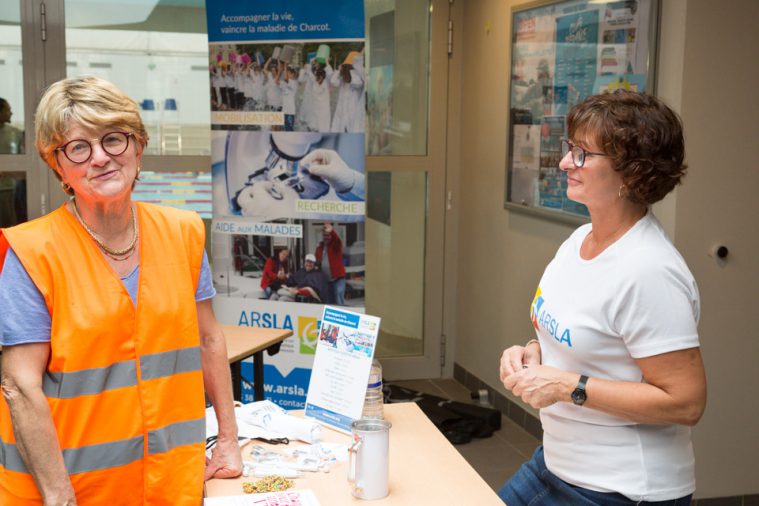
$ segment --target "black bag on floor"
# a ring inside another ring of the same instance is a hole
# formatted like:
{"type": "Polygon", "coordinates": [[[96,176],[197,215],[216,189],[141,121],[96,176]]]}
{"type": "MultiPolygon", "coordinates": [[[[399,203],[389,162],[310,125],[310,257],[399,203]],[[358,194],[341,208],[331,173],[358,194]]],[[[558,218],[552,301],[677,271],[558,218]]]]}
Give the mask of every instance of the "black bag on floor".
{"type": "Polygon", "coordinates": [[[493,430],[490,432],[501,429],[501,412],[495,409],[485,407],[451,400],[448,400],[442,405],[447,409],[462,416],[469,417],[474,417],[483,420],[486,426],[493,430]]]}
{"type": "Polygon", "coordinates": [[[469,404],[454,401],[433,395],[415,391],[391,384],[385,384],[383,390],[385,403],[406,402],[416,402],[420,408],[449,441],[454,444],[463,444],[471,441],[472,437],[483,438],[492,436],[493,431],[501,428],[501,413],[496,410],[469,404]]]}

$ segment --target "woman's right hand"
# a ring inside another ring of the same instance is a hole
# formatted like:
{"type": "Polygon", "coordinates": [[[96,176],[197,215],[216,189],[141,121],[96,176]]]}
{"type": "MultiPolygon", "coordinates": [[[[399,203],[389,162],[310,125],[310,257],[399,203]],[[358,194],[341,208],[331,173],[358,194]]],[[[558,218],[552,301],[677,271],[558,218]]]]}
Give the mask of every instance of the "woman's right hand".
{"type": "Polygon", "coordinates": [[[507,348],[502,354],[500,362],[500,380],[503,382],[512,374],[532,365],[539,365],[541,361],[539,346],[531,345],[529,343],[527,347],[518,345],[507,348]]]}

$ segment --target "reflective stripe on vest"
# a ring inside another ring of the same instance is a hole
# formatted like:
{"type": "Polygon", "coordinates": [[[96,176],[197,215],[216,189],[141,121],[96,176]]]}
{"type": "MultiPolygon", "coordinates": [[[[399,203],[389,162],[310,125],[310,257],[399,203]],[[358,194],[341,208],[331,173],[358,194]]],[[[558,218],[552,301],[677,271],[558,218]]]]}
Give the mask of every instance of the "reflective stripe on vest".
{"type": "MultiPolygon", "coordinates": [[[[126,465],[142,458],[144,449],[144,436],[138,436],[130,439],[63,450],[63,458],[68,473],[73,474],[99,470],[126,465]]],[[[0,465],[5,468],[16,472],[29,473],[15,444],[0,442],[0,465]]]]}
{"type": "MultiPolygon", "coordinates": [[[[110,366],[63,373],[59,372],[47,372],[43,380],[43,391],[47,397],[66,399],[82,395],[92,395],[115,389],[137,385],[137,378],[135,360],[130,360],[117,363],[110,366]]],[[[200,347],[192,347],[142,356],[140,360],[142,379],[147,380],[170,376],[174,374],[201,370],[200,347]]]]}
{"type": "MultiPolygon", "coordinates": [[[[98,444],[77,448],[64,449],[62,452],[67,472],[73,474],[123,466],[143,457],[144,441],[143,435],[124,440],[98,444]]],[[[201,443],[205,441],[205,418],[175,423],[148,433],[148,454],[155,455],[168,452],[177,447],[190,444],[201,443]]],[[[29,473],[15,444],[0,441],[0,466],[16,472],[29,473]]]]}
{"type": "Polygon", "coordinates": [[[201,362],[200,347],[193,347],[140,356],[141,374],[143,380],[155,379],[169,376],[180,373],[201,370],[201,362]]]}
{"type": "Polygon", "coordinates": [[[28,472],[24,464],[15,444],[5,442],[0,439],[0,465],[5,468],[10,470],[24,473],[28,472]]]}
{"type": "Polygon", "coordinates": [[[129,360],[114,364],[108,367],[96,368],[64,373],[60,372],[46,372],[43,381],[43,391],[47,397],[66,399],[82,395],[92,395],[119,388],[135,386],[137,382],[136,364],[134,360],[129,360]]]}
{"type": "Polygon", "coordinates": [[[154,455],[167,452],[177,447],[196,443],[205,442],[205,418],[175,423],[148,433],[148,455],[154,455]]]}

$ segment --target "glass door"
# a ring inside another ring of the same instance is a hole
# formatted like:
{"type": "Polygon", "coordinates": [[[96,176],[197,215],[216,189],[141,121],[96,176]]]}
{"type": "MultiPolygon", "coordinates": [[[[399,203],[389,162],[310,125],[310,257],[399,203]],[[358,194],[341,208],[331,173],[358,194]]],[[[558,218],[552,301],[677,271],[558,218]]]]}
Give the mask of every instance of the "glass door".
{"type": "MultiPolygon", "coordinates": [[[[383,375],[391,379],[406,379],[440,377],[445,358],[442,336],[445,164],[445,124],[446,118],[448,1],[436,0],[366,0],[368,93],[367,102],[367,209],[365,259],[365,271],[368,282],[365,288],[366,311],[382,318],[377,354],[383,365],[383,375]]],[[[360,278],[346,281],[349,287],[364,288],[360,278]]]]}
{"type": "MultiPolygon", "coordinates": [[[[30,216],[40,212],[35,209],[30,210],[29,191],[39,186],[34,176],[34,149],[31,140],[34,136],[28,133],[33,127],[31,105],[27,90],[33,89],[33,73],[30,69],[26,71],[22,61],[35,50],[31,47],[26,51],[21,31],[32,32],[34,27],[26,27],[22,31],[22,13],[20,0],[0,0],[0,73],[3,77],[0,81],[0,227],[8,227],[28,220],[30,216]]],[[[26,33],[28,39],[32,33],[26,33]]]]}

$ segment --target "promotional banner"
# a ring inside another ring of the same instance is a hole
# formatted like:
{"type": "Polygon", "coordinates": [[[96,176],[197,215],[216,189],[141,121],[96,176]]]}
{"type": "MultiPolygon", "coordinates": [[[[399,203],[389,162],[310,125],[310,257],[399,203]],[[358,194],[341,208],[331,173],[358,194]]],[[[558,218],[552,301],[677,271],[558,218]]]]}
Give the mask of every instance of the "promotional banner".
{"type": "MultiPolygon", "coordinates": [[[[223,324],[291,329],[295,335],[284,342],[278,354],[265,357],[265,396],[287,409],[304,408],[320,320],[324,304],[364,311],[365,122],[366,80],[364,65],[364,9],[362,0],[334,0],[321,2],[271,0],[245,3],[232,0],[216,0],[206,5],[209,42],[209,79],[211,91],[213,216],[212,235],[216,315],[223,324]]],[[[243,363],[243,402],[251,401],[252,365],[243,363]]]]}

